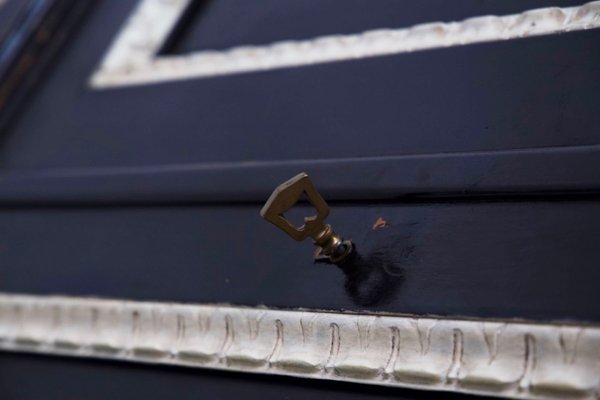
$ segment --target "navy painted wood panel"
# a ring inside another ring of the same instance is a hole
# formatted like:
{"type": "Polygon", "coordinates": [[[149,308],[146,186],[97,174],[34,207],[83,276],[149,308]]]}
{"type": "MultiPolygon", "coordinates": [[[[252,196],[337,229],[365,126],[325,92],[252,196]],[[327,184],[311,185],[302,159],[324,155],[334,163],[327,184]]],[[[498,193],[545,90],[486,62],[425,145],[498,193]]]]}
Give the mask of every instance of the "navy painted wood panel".
{"type": "MultiPolygon", "coordinates": [[[[597,283],[600,278],[600,203],[595,200],[570,200],[565,198],[552,201],[504,202],[477,201],[403,204],[332,204],[331,224],[355,243],[367,273],[347,279],[336,266],[313,264],[311,242],[297,243],[259,217],[260,204],[171,207],[90,207],[10,208],[0,213],[0,264],[2,268],[1,290],[13,292],[84,295],[151,300],[218,303],[293,308],[338,309],[499,318],[516,318],[600,321],[597,283]],[[372,230],[379,217],[386,221],[390,228],[372,230]]],[[[310,213],[305,207],[297,215],[310,213]]]]}
{"type": "MultiPolygon", "coordinates": [[[[334,182],[328,177],[321,185],[335,198],[343,200],[348,192],[371,192],[368,197],[395,197],[407,194],[432,193],[598,190],[597,172],[600,117],[595,111],[600,103],[600,55],[596,50],[600,33],[594,30],[503,42],[489,43],[298,68],[97,91],[86,86],[89,78],[132,9],[134,2],[102,1],[69,44],[13,127],[4,132],[0,149],[0,165],[5,173],[0,179],[0,201],[78,201],[79,186],[83,194],[90,179],[102,179],[102,192],[83,197],[88,201],[108,195],[119,201],[138,196],[133,188],[152,187],[145,199],[152,202],[155,190],[173,192],[173,200],[251,200],[268,195],[264,184],[258,191],[252,182],[263,181],[264,172],[242,177],[258,163],[279,177],[298,168],[318,170],[323,163],[361,161],[346,181],[334,182]],[[186,180],[184,189],[156,180],[156,174],[170,173],[169,182],[181,180],[192,170],[198,185],[186,180]],[[209,176],[219,170],[241,185],[237,194],[221,194],[232,186],[229,180],[222,184],[209,176]],[[381,179],[389,194],[361,186],[361,180],[378,184],[381,179]],[[135,182],[124,195],[118,185],[121,179],[135,182]],[[359,173],[372,162],[377,173],[359,173]],[[390,180],[382,170],[394,170],[390,180]],[[569,183],[563,177],[568,170],[569,183]]],[[[344,21],[358,20],[344,29],[375,26],[378,20],[382,27],[467,17],[495,12],[515,12],[524,8],[521,2],[495,3],[464,2],[446,14],[437,2],[421,3],[403,14],[386,12],[385,2],[379,3],[366,18],[362,2],[347,4],[344,21]]],[[[196,23],[218,36],[215,23],[232,17],[224,11],[204,14],[196,23]]],[[[261,42],[255,21],[240,19],[237,29],[246,26],[249,42],[261,42]]],[[[328,18],[334,3],[326,2],[324,12],[318,18],[328,18]]],[[[265,3],[265,13],[286,11],[265,3]]],[[[572,3],[532,2],[530,7],[572,3]]],[[[301,1],[297,7],[311,10],[319,7],[301,1]]],[[[304,34],[317,33],[307,20],[304,34]]],[[[182,37],[197,37],[193,30],[182,37]]],[[[282,39],[295,34],[280,32],[282,39]]]]}

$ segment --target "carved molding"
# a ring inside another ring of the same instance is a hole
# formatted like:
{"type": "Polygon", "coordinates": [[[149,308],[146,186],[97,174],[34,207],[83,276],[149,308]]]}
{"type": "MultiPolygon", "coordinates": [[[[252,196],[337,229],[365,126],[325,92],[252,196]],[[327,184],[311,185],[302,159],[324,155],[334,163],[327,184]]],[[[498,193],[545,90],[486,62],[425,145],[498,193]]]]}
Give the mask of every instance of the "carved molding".
{"type": "Polygon", "coordinates": [[[434,390],[453,391],[526,399],[557,398],[598,399],[600,391],[600,326],[583,325],[385,315],[377,315],[312,311],[290,311],[217,305],[196,305],[80,298],[0,294],[0,350],[42,353],[241,371],[434,390]]]}
{"type": "Polygon", "coordinates": [[[323,36],[307,40],[285,41],[260,46],[248,45],[219,51],[205,50],[179,56],[157,55],[158,51],[188,6],[191,0],[141,0],[117,37],[90,81],[91,87],[98,89],[223,75],[237,73],[269,70],[286,67],[296,67],[336,61],[345,61],[431,49],[568,32],[600,27],[600,1],[591,2],[580,6],[564,8],[557,7],[528,10],[518,14],[499,16],[479,16],[456,22],[432,22],[405,28],[371,30],[356,34],[323,36]]]}

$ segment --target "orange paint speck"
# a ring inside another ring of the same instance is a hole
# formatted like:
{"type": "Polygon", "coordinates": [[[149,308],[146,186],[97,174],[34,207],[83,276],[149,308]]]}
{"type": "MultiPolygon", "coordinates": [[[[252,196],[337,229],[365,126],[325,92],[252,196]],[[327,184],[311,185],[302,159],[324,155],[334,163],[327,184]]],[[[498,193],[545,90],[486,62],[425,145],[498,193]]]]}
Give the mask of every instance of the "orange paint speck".
{"type": "Polygon", "coordinates": [[[374,230],[388,228],[389,226],[387,223],[383,218],[379,217],[378,218],[374,224],[373,223],[372,230],[374,230]]]}

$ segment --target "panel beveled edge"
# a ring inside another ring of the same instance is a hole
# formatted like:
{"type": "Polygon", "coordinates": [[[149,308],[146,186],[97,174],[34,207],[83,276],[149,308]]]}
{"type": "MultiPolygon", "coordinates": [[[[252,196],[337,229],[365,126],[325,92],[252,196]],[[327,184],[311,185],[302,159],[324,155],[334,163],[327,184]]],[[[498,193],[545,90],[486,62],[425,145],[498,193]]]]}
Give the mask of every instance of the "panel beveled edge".
{"type": "Polygon", "coordinates": [[[141,0],[115,39],[100,65],[90,79],[89,85],[96,89],[155,83],[186,79],[201,78],[240,73],[271,70],[281,68],[306,66],[323,63],[345,61],[495,41],[508,40],[591,29],[600,28],[600,1],[595,1],[572,7],[554,7],[526,10],[520,13],[499,16],[485,15],[454,22],[444,22],[434,21],[403,28],[371,30],[354,34],[327,35],[306,40],[287,40],[264,45],[243,45],[224,50],[203,50],[184,55],[157,55],[158,51],[189,5],[190,0],[159,1],[155,0],[141,0]]]}

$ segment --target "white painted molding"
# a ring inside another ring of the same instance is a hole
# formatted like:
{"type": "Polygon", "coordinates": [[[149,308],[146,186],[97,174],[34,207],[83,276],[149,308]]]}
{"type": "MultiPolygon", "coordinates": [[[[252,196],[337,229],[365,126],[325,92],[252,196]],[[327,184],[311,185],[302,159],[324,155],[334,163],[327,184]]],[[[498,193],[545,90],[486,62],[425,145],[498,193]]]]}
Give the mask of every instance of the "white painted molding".
{"type": "Polygon", "coordinates": [[[600,330],[599,326],[474,319],[457,319],[411,316],[357,314],[315,311],[289,311],[221,305],[199,305],[111,300],[87,298],[35,296],[0,294],[0,350],[76,356],[281,375],[433,390],[453,391],[523,399],[561,398],[598,399],[600,394],[600,330]]]}
{"type": "Polygon", "coordinates": [[[530,10],[517,14],[502,16],[480,16],[457,22],[435,22],[416,25],[408,28],[371,30],[356,34],[323,36],[307,40],[285,41],[259,46],[247,45],[220,51],[206,50],[180,56],[156,56],[157,52],[189,4],[190,0],[141,0],[115,40],[101,64],[90,80],[91,87],[97,89],[171,81],[290,67],[297,67],[330,62],[352,60],[493,41],[508,40],[596,28],[600,28],[600,1],[591,2],[578,7],[560,8],[556,7],[530,10]]]}

